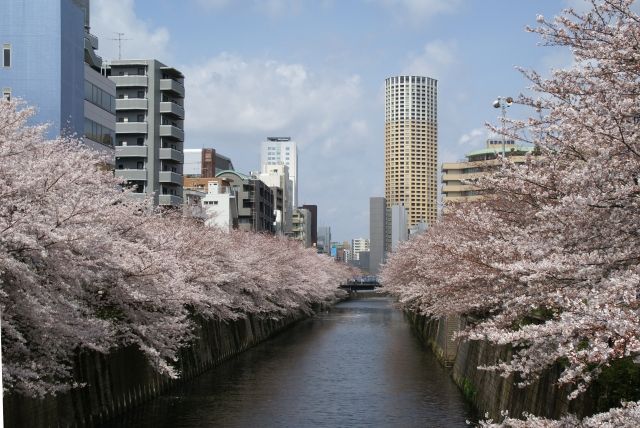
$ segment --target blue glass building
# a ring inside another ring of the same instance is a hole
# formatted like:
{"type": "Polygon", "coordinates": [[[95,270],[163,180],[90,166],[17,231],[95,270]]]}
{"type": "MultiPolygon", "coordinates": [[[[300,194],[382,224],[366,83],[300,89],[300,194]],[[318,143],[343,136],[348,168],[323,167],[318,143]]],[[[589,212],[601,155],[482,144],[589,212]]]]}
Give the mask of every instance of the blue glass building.
{"type": "Polygon", "coordinates": [[[101,147],[113,146],[112,135],[115,128],[115,86],[99,74],[101,60],[93,51],[97,46],[97,39],[88,33],[89,15],[89,0],[0,0],[0,44],[3,50],[0,66],[0,88],[4,97],[20,98],[37,110],[32,123],[50,123],[47,136],[51,138],[64,134],[86,135],[101,147]],[[86,110],[94,111],[96,106],[103,108],[98,113],[102,120],[99,138],[87,132],[86,110]],[[105,82],[102,87],[106,100],[95,101],[95,96],[87,92],[85,80],[105,82]]]}

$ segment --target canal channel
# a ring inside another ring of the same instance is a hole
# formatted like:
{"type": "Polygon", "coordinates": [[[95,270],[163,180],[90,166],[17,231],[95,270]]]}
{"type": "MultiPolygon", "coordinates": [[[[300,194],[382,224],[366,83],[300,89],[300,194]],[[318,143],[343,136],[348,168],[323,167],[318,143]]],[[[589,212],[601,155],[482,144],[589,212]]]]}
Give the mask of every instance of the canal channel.
{"type": "Polygon", "coordinates": [[[330,311],[301,322],[272,339],[253,348],[190,381],[176,387],[167,394],[137,408],[106,425],[112,427],[166,427],[176,428],[211,427],[464,427],[466,419],[474,419],[474,414],[447,372],[413,334],[401,311],[393,307],[392,300],[383,296],[342,302],[330,311]]]}

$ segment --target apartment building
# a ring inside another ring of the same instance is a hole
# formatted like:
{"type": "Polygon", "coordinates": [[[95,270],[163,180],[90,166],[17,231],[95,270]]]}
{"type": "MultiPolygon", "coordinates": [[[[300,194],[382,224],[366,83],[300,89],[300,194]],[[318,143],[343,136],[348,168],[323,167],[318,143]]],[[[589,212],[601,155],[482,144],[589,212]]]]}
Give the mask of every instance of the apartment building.
{"type": "Polygon", "coordinates": [[[290,235],[292,239],[298,240],[302,242],[305,248],[309,248],[313,245],[312,240],[312,213],[308,209],[302,208],[297,208],[293,210],[292,221],[292,230],[290,235]]]}
{"type": "Polygon", "coordinates": [[[116,84],[116,175],[125,179],[132,185],[136,186],[135,192],[141,195],[153,195],[154,204],[169,207],[177,207],[183,204],[183,185],[184,101],[185,91],[183,73],[156,60],[117,60],[110,63],[109,78],[116,84]]]}
{"type": "Polygon", "coordinates": [[[516,163],[522,163],[526,161],[526,154],[534,152],[534,147],[518,145],[512,140],[488,139],[485,148],[473,151],[465,155],[466,160],[459,162],[442,163],[442,188],[443,202],[462,202],[480,200],[483,196],[482,191],[472,184],[472,181],[492,170],[499,167],[501,163],[499,157],[502,153],[516,163]]]}
{"type": "Polygon", "coordinates": [[[428,77],[408,75],[388,77],[385,81],[385,197],[388,209],[394,205],[401,205],[406,208],[409,227],[422,221],[432,225],[437,219],[437,196],[438,192],[437,171],[438,142],[437,113],[437,80],[428,77]]]}
{"type": "Polygon", "coordinates": [[[274,199],[274,194],[271,188],[257,178],[240,173],[236,171],[221,171],[215,177],[225,179],[230,183],[231,189],[235,190],[238,209],[238,229],[245,231],[275,233],[275,212],[274,201],[278,200],[277,195],[274,199]]]}

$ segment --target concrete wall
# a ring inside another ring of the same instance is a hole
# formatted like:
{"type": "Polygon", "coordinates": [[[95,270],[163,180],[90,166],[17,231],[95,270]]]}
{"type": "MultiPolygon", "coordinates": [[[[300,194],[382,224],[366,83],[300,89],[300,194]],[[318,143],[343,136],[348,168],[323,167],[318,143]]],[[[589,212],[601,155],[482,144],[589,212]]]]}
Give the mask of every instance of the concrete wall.
{"type": "Polygon", "coordinates": [[[173,380],[154,371],[135,347],[120,349],[108,355],[91,352],[80,353],[75,360],[75,376],[78,381],[87,383],[86,387],[44,399],[34,399],[12,394],[4,394],[4,426],[11,427],[87,426],[106,421],[134,406],[159,395],[178,382],[190,379],[219,363],[266,339],[307,315],[301,313],[278,321],[251,316],[231,322],[213,321],[202,322],[197,341],[190,347],[181,352],[178,366],[182,375],[179,380],[173,380]]]}
{"type": "Polygon", "coordinates": [[[451,375],[456,384],[460,387],[466,397],[475,407],[481,416],[487,414],[494,420],[501,420],[501,410],[507,410],[510,416],[519,417],[525,412],[554,419],[571,412],[581,417],[593,414],[593,405],[587,393],[572,401],[566,400],[570,390],[566,388],[558,388],[556,384],[561,372],[561,367],[554,367],[543,373],[539,380],[524,388],[518,387],[514,376],[502,377],[496,373],[478,369],[478,366],[491,365],[500,360],[509,360],[512,350],[507,346],[498,346],[482,341],[456,341],[452,339],[453,333],[464,327],[464,319],[457,317],[451,317],[435,319],[409,312],[407,316],[416,332],[424,343],[428,344],[444,365],[451,368],[451,375]]]}

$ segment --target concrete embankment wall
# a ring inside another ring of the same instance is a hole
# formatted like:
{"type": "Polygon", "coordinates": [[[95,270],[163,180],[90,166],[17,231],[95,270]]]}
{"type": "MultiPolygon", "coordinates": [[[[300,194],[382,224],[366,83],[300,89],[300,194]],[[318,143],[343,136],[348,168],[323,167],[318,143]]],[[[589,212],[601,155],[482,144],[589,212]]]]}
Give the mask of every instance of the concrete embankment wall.
{"type": "Polygon", "coordinates": [[[107,420],[131,408],[164,392],[177,382],[190,379],[219,363],[266,339],[308,315],[300,313],[278,320],[260,318],[251,315],[246,318],[228,322],[218,321],[203,322],[197,333],[198,339],[189,347],[181,351],[178,367],[182,376],[177,381],[160,375],[149,365],[140,351],[133,347],[119,349],[108,355],[91,352],[83,352],[77,356],[74,367],[76,380],[88,384],[84,387],[43,399],[35,399],[13,394],[4,394],[4,415],[5,427],[63,427],[90,426],[107,420]]]}
{"type": "Polygon", "coordinates": [[[472,402],[482,417],[487,413],[493,420],[501,420],[501,410],[507,410],[510,416],[520,417],[524,412],[551,418],[557,418],[572,412],[580,417],[592,413],[592,404],[585,396],[569,401],[567,397],[570,391],[565,388],[558,388],[556,384],[561,371],[558,366],[548,370],[535,383],[523,388],[517,387],[517,381],[513,375],[505,378],[494,372],[478,369],[479,366],[492,365],[501,360],[508,361],[511,355],[511,348],[507,346],[499,346],[483,341],[457,341],[452,338],[453,333],[464,327],[464,319],[458,317],[430,318],[408,311],[407,316],[418,335],[433,351],[444,365],[451,368],[451,375],[456,384],[460,387],[466,398],[472,402]]]}

